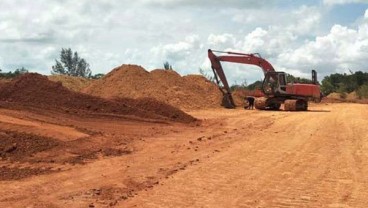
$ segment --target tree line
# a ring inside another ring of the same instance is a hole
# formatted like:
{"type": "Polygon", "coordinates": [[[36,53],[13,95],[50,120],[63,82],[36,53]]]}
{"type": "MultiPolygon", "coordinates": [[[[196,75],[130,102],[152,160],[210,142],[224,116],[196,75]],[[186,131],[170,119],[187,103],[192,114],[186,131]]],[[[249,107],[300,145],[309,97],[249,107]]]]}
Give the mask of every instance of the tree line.
{"type": "Polygon", "coordinates": [[[334,92],[340,93],[342,98],[346,97],[346,93],[356,92],[358,97],[361,98],[368,98],[368,73],[366,72],[358,71],[354,72],[354,73],[350,71],[350,74],[345,74],[347,73],[342,74],[338,73],[332,74],[323,78],[322,82],[321,89],[324,94],[327,95],[334,92]]]}
{"type": "Polygon", "coordinates": [[[17,77],[19,75],[26,73],[28,73],[28,70],[26,68],[22,67],[20,68],[13,70],[15,71],[3,72],[1,68],[0,70],[0,78],[4,78],[5,79],[17,77]]]}

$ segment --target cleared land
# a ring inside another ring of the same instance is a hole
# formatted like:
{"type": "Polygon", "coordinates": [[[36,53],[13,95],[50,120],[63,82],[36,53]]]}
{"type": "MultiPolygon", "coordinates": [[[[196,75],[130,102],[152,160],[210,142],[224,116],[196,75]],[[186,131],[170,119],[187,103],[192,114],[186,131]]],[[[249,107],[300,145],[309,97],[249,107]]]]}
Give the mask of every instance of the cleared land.
{"type": "Polygon", "coordinates": [[[367,127],[368,119],[368,105],[338,103],[313,105],[308,112],[261,111],[215,109],[192,111],[187,113],[201,120],[185,123],[154,116],[149,120],[127,117],[119,117],[106,114],[77,114],[49,109],[44,111],[35,110],[30,107],[0,108],[0,136],[2,140],[0,167],[0,207],[206,207],[366,207],[368,192],[368,141],[367,127]],[[22,143],[18,142],[21,137],[22,143]]]}

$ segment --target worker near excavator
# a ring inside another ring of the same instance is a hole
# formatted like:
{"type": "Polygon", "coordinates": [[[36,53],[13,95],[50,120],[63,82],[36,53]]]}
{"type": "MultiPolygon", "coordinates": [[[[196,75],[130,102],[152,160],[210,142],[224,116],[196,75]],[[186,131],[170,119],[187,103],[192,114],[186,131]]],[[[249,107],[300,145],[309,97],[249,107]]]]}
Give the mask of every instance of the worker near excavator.
{"type": "Polygon", "coordinates": [[[245,100],[248,104],[248,106],[245,106],[245,109],[252,109],[253,111],[255,98],[251,96],[247,96],[246,95],[245,100]]]}

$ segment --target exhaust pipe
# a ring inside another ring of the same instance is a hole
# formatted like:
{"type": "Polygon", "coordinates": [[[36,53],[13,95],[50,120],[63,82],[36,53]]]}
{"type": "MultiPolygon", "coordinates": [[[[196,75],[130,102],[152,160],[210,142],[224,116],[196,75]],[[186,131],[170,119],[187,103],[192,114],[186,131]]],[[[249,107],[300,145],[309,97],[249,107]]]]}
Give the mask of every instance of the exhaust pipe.
{"type": "Polygon", "coordinates": [[[317,72],[314,70],[312,70],[312,80],[313,84],[317,85],[318,83],[317,76],[317,72]]]}

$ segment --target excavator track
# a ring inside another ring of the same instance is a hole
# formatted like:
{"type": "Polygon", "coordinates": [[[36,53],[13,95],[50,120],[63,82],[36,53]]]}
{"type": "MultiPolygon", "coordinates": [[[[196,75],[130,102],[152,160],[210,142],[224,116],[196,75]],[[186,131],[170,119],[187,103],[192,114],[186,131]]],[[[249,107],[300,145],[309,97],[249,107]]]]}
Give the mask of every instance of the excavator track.
{"type": "Polygon", "coordinates": [[[303,100],[285,100],[284,105],[284,110],[287,111],[306,111],[308,107],[308,105],[307,101],[303,100]]]}
{"type": "Polygon", "coordinates": [[[287,111],[296,111],[296,100],[286,100],[284,103],[284,110],[287,111]]]}
{"type": "Polygon", "coordinates": [[[279,110],[281,105],[278,101],[273,98],[269,98],[264,97],[260,98],[256,98],[255,103],[255,108],[259,110],[279,110]]]}
{"type": "Polygon", "coordinates": [[[260,98],[256,98],[255,103],[255,108],[259,110],[265,110],[266,108],[267,98],[262,97],[260,98]]]}

